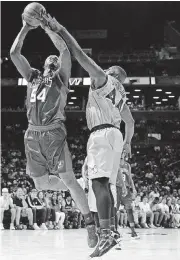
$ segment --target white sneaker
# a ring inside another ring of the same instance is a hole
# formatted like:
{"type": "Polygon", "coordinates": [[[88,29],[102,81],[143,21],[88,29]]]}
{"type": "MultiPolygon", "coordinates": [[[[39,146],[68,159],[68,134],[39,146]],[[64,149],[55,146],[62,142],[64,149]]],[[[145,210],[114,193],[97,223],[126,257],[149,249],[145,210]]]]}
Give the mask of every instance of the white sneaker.
{"type": "Polygon", "coordinates": [[[34,226],[34,230],[40,230],[39,225],[38,227],[37,223],[34,223],[33,228],[34,226]]]}
{"type": "Polygon", "coordinates": [[[46,223],[42,223],[41,227],[39,227],[43,230],[48,230],[48,229],[45,224],[46,223]]]}
{"type": "Polygon", "coordinates": [[[12,222],[10,225],[10,230],[15,230],[14,224],[12,222]]]}
{"type": "Polygon", "coordinates": [[[0,223],[0,230],[4,230],[4,228],[3,223],[0,223]]]}

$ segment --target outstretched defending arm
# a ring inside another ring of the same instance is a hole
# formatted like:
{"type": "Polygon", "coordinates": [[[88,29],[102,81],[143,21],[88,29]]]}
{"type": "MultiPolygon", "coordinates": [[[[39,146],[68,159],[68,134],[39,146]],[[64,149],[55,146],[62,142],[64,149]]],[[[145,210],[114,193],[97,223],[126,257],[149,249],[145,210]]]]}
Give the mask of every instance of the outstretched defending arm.
{"type": "Polygon", "coordinates": [[[23,42],[27,34],[31,29],[35,29],[36,28],[29,26],[24,20],[23,22],[23,26],[21,30],[17,36],[11,48],[10,53],[10,54],[12,61],[21,75],[28,81],[29,81],[31,77],[32,69],[29,63],[25,57],[21,54],[21,50],[23,45],[23,42]]]}
{"type": "Polygon", "coordinates": [[[100,87],[104,85],[106,81],[106,75],[104,71],[89,57],[84,53],[82,49],[77,42],[73,37],[66,29],[66,28],[61,25],[57,22],[55,18],[51,19],[50,15],[44,15],[44,21],[42,21],[42,23],[48,25],[50,29],[58,34],[63,38],[67,45],[71,53],[85,70],[89,73],[90,77],[94,80],[96,88],[100,87]]]}
{"type": "Polygon", "coordinates": [[[60,76],[62,79],[65,85],[68,86],[69,79],[71,74],[71,69],[72,65],[71,60],[71,55],[67,46],[64,40],[56,33],[51,30],[47,27],[43,27],[42,25],[42,27],[48,35],[57,49],[58,49],[59,53],[59,59],[60,67],[59,72],[60,76]]]}

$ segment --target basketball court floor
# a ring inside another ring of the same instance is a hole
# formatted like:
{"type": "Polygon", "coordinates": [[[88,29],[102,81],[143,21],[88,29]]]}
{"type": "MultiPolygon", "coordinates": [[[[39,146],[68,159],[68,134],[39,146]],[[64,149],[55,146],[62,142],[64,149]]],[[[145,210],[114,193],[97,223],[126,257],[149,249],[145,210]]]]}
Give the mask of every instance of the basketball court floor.
{"type": "MultiPolygon", "coordinates": [[[[78,230],[65,230],[33,231],[29,231],[25,230],[21,231],[14,231],[6,230],[0,231],[1,240],[0,247],[0,260],[37,260],[86,260],[92,251],[92,250],[88,248],[86,240],[86,229],[80,229],[78,230]]],[[[180,260],[180,229],[161,229],[137,230],[140,236],[140,240],[132,241],[130,238],[129,229],[122,229],[123,238],[122,241],[122,250],[120,251],[113,249],[101,258],[96,258],[94,259],[107,260],[160,260],[180,260]]]]}

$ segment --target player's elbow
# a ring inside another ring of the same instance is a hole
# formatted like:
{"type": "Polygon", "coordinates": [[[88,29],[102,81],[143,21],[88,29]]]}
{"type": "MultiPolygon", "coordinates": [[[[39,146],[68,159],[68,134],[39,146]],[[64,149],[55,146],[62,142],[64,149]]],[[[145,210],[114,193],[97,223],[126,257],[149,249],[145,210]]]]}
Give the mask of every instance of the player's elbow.
{"type": "Polygon", "coordinates": [[[12,47],[10,50],[10,55],[11,59],[12,59],[18,55],[19,53],[19,52],[16,48],[12,47]]]}

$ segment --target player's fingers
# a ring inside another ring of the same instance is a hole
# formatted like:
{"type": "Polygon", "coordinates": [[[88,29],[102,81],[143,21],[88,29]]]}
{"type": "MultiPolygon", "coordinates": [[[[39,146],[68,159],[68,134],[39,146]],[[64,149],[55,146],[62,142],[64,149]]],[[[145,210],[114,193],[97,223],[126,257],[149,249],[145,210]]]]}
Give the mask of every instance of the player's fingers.
{"type": "Polygon", "coordinates": [[[50,18],[52,20],[53,19],[49,13],[47,15],[49,20],[50,18]]]}

